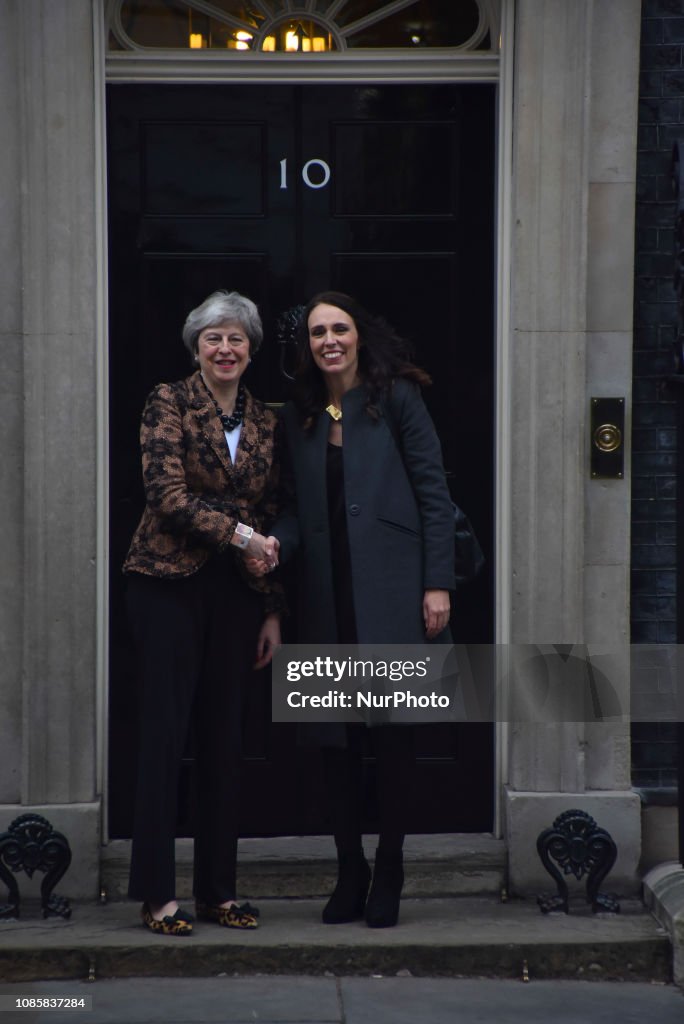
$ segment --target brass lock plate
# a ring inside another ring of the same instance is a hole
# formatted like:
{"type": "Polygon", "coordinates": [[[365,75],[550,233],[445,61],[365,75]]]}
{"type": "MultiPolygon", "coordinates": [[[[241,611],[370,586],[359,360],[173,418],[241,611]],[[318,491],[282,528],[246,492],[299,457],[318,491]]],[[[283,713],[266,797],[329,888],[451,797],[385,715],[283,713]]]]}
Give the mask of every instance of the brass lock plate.
{"type": "Polygon", "coordinates": [[[590,469],[592,478],[622,479],[624,475],[624,434],[625,402],[624,398],[599,398],[593,397],[591,401],[590,430],[590,469]]]}

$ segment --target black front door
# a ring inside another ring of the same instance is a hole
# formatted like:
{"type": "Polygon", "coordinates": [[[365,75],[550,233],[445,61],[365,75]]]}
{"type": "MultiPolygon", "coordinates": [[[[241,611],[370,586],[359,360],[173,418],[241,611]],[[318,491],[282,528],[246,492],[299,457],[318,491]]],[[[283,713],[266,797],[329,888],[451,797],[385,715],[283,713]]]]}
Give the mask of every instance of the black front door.
{"type": "MultiPolygon", "coordinates": [[[[143,505],[137,433],[145,396],[156,383],[185,377],[192,368],[179,336],[186,313],[216,288],[235,289],[255,299],[263,316],[266,340],[244,379],[257,396],[274,403],[285,399],[289,353],[276,341],[279,315],[322,289],[335,288],[352,294],[413,342],[416,360],[434,379],[425,396],[441,437],[453,498],[471,514],[489,556],[487,572],[456,599],[453,625],[458,641],[489,642],[493,634],[493,521],[494,87],[444,84],[417,86],[127,86],[108,87],[110,290],[111,527],[110,714],[110,835],[130,836],[137,727],[133,659],[123,611],[123,583],[119,570],[143,505]]],[[[290,726],[271,724],[267,671],[255,677],[246,724],[244,834],[260,835],[327,832],[314,755],[296,750],[290,726]]],[[[493,744],[489,725],[421,727],[413,831],[478,831],[492,828],[493,744]]],[[[184,798],[179,834],[191,833],[191,801],[184,798]]],[[[187,790],[192,769],[192,736],[182,786],[187,790]]]]}

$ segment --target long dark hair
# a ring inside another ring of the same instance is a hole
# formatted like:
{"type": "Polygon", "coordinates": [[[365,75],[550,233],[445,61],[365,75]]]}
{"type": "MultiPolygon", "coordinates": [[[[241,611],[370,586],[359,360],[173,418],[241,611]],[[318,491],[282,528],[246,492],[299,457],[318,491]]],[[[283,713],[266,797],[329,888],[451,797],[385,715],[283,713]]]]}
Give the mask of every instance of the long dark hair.
{"type": "Polygon", "coordinates": [[[358,366],[361,385],[364,389],[366,410],[371,417],[378,419],[380,399],[390,390],[393,379],[401,376],[423,386],[432,383],[429,375],[412,362],[410,345],[383,319],[368,312],[357,300],[341,292],[325,291],[314,296],[305,307],[296,336],[297,346],[297,361],[295,371],[294,400],[306,429],[310,428],[328,401],[324,378],[312,357],[309,341],[308,322],[309,315],[316,306],[323,304],[334,306],[346,312],[353,320],[359,337],[358,366]]]}

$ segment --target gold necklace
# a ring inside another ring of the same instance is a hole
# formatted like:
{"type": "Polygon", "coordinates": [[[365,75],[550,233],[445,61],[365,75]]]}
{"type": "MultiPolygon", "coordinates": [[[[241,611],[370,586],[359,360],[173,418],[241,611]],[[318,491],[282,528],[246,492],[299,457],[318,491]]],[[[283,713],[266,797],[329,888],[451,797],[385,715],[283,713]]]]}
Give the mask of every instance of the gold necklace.
{"type": "Polygon", "coordinates": [[[337,407],[332,403],[327,406],[325,410],[331,417],[335,422],[340,422],[342,419],[342,410],[337,407]]]}

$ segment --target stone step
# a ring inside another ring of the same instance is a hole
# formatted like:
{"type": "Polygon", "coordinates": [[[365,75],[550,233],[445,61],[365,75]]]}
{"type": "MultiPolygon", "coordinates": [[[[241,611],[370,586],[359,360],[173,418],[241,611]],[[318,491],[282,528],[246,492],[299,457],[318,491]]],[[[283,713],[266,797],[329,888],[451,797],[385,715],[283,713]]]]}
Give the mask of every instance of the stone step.
{"type": "Polygon", "coordinates": [[[138,906],[128,902],[74,904],[71,920],[42,919],[36,900],[22,904],[21,920],[0,922],[0,977],[7,982],[61,979],[279,974],[284,975],[387,975],[491,977],[529,979],[558,978],[667,981],[671,973],[671,948],[666,934],[638,901],[623,901],[620,915],[592,915],[585,904],[572,906],[570,915],[541,915],[534,901],[502,900],[490,896],[402,900],[399,925],[393,929],[368,929],[363,922],[332,926],[321,924],[322,900],[261,900],[261,927],[248,933],[199,922],[191,938],[158,937],[141,926],[138,906]]]}
{"type": "MultiPolygon", "coordinates": [[[[505,843],[489,834],[408,835],[405,842],[406,895],[410,897],[442,897],[489,894],[498,896],[505,887],[506,869],[505,843]]],[[[276,898],[311,898],[327,896],[334,887],[336,875],[335,848],[330,836],[241,839],[239,846],[238,882],[240,895],[253,899],[276,898]]],[[[109,900],[126,899],[131,842],[116,839],[104,847],[101,862],[101,884],[109,900]]],[[[182,839],[176,845],[178,898],[189,899],[192,889],[192,840],[182,839]]],[[[373,860],[377,837],[364,837],[364,844],[369,860],[373,860]]]]}

